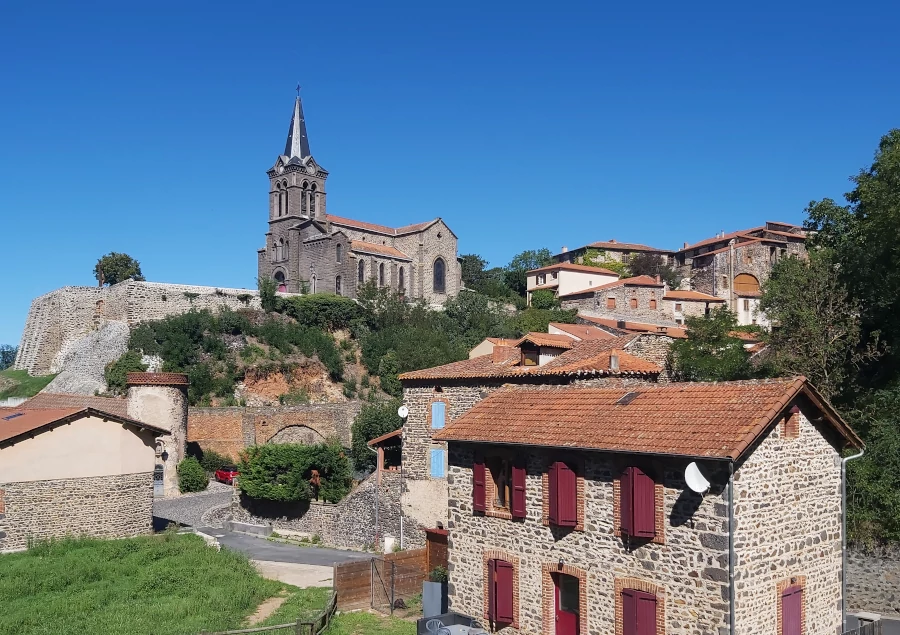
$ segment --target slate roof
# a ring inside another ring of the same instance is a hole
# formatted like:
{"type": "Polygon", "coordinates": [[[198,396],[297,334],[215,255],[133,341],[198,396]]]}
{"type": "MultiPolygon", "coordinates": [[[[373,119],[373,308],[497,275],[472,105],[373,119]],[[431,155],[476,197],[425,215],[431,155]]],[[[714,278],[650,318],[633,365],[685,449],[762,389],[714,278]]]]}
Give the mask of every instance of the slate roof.
{"type": "Polygon", "coordinates": [[[121,423],[126,423],[160,434],[170,434],[168,430],[125,417],[87,407],[83,408],[73,408],[43,409],[20,409],[14,408],[4,409],[0,414],[0,443],[16,440],[24,436],[32,436],[49,430],[58,425],[62,425],[71,421],[87,417],[96,417],[108,419],[121,423]]]}
{"type": "Polygon", "coordinates": [[[567,386],[541,389],[513,387],[496,392],[475,405],[465,414],[434,435],[433,439],[441,441],[459,441],[585,449],[735,460],[740,457],[800,394],[806,395],[824,415],[823,420],[835,430],[849,446],[863,447],[862,441],[803,377],[749,382],[648,384],[626,388],[583,388],[567,386]]]}
{"type": "Polygon", "coordinates": [[[440,220],[440,218],[434,219],[430,221],[405,226],[398,228],[393,228],[386,226],[350,219],[329,214],[327,214],[326,219],[335,225],[351,227],[356,229],[384,234],[391,236],[395,236],[422,231],[440,220]]]}
{"type": "Polygon", "coordinates": [[[310,151],[305,121],[303,113],[301,97],[296,98],[287,138],[284,155],[290,158],[298,157],[302,159],[310,156],[310,151]]]}

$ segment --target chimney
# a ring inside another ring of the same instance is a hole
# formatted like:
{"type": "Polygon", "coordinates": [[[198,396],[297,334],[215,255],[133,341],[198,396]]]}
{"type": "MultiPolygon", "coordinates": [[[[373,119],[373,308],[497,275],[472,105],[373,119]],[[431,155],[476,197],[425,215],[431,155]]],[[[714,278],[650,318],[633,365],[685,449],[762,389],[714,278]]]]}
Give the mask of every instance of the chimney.
{"type": "Polygon", "coordinates": [[[614,239],[610,239],[608,242],[612,244],[615,244],[616,242],[616,240],[614,239]]]}
{"type": "Polygon", "coordinates": [[[689,243],[688,242],[684,242],[683,245],[683,249],[687,249],[689,245],[689,243]]]}
{"type": "Polygon", "coordinates": [[[655,280],[657,284],[660,284],[661,282],[661,278],[659,274],[658,273],[655,277],[655,280]]]}
{"type": "Polygon", "coordinates": [[[165,438],[162,455],[157,458],[157,463],[163,465],[163,492],[165,496],[176,495],[179,491],[176,467],[186,454],[187,420],[188,405],[187,396],[188,380],[187,375],[179,373],[158,373],[140,372],[127,374],[127,394],[126,409],[128,417],[149,424],[168,430],[172,435],[165,438]]]}
{"type": "Polygon", "coordinates": [[[569,251],[568,250],[567,246],[563,245],[561,249],[561,253],[565,253],[569,251]]]}
{"type": "Polygon", "coordinates": [[[612,372],[619,372],[619,357],[617,351],[614,351],[610,353],[609,370],[612,372]]]}
{"type": "Polygon", "coordinates": [[[503,346],[499,345],[494,345],[492,352],[492,363],[495,364],[501,363],[507,360],[507,353],[510,347],[503,346]]]}

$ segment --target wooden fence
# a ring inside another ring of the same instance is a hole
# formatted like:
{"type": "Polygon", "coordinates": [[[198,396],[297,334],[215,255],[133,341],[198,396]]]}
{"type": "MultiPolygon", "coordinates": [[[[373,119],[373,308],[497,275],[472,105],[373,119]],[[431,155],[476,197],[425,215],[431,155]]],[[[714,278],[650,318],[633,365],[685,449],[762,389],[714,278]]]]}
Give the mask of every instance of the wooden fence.
{"type": "Polygon", "coordinates": [[[295,622],[277,625],[244,629],[224,631],[212,633],[201,632],[201,635],[239,635],[257,633],[272,633],[279,632],[285,635],[289,633],[296,635],[320,635],[328,626],[336,610],[337,604],[337,598],[336,593],[332,592],[325,608],[317,616],[310,620],[299,619],[295,622]]]}
{"type": "Polygon", "coordinates": [[[337,608],[342,611],[365,608],[378,608],[384,610],[392,610],[397,600],[401,599],[407,603],[410,598],[422,592],[422,584],[426,575],[426,549],[423,548],[376,557],[366,561],[360,561],[338,564],[334,567],[334,587],[337,600],[337,608]]]}
{"type": "Polygon", "coordinates": [[[857,626],[859,627],[844,632],[844,635],[882,635],[882,624],[880,620],[857,626]]]}

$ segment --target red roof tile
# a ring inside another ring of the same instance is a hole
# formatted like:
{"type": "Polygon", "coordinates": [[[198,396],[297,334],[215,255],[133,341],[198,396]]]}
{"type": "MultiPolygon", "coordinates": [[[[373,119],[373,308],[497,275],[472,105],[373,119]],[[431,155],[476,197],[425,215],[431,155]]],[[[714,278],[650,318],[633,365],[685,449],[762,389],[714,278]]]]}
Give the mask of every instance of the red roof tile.
{"type": "Polygon", "coordinates": [[[662,300],[689,301],[718,302],[726,302],[726,299],[699,292],[690,290],[668,290],[662,300]]]}
{"type": "Polygon", "coordinates": [[[369,446],[375,446],[385,441],[393,439],[399,439],[402,435],[403,428],[400,428],[396,430],[382,435],[372,439],[366,443],[369,446]]]}
{"type": "Polygon", "coordinates": [[[555,347],[568,349],[573,347],[575,340],[567,335],[530,332],[511,345],[517,346],[524,342],[529,342],[538,346],[555,347]]]}
{"type": "Polygon", "coordinates": [[[657,248],[641,244],[631,243],[625,243],[614,240],[610,240],[608,241],[600,241],[589,244],[587,247],[601,249],[635,251],[647,251],[665,253],[672,253],[671,251],[657,248]]]}
{"type": "Polygon", "coordinates": [[[860,439],[803,377],[771,381],[749,382],[647,384],[630,388],[590,388],[566,387],[537,389],[516,387],[498,391],[474,406],[465,414],[434,435],[434,440],[480,442],[517,445],[526,445],[714,458],[738,459],[802,392],[825,415],[824,419],[852,446],[863,447],[860,439]]]}
{"type": "Polygon", "coordinates": [[[571,324],[550,322],[549,326],[553,327],[566,333],[579,340],[602,339],[609,339],[615,337],[608,332],[595,327],[581,324],[571,324]]]}
{"type": "Polygon", "coordinates": [[[580,319],[581,318],[600,325],[620,330],[636,333],[654,333],[669,336],[675,338],[682,339],[687,337],[687,333],[684,327],[653,324],[606,318],[583,315],[579,314],[580,319]]]}
{"type": "MultiPolygon", "coordinates": [[[[717,236],[699,241],[699,242],[689,245],[678,251],[683,252],[719,242],[727,242],[733,238],[743,237],[748,238],[755,238],[750,234],[753,232],[757,232],[765,229],[764,225],[750,229],[740,230],[724,234],[724,236],[717,236]]],[[[703,255],[707,254],[699,254],[703,255]]]]}
{"type": "Polygon", "coordinates": [[[166,430],[162,428],[110,413],[88,408],[79,408],[48,409],[14,409],[4,410],[0,416],[0,442],[12,441],[26,435],[30,436],[51,429],[54,425],[87,417],[105,417],[121,423],[128,423],[149,430],[158,434],[171,434],[166,430]]]}
{"type": "Polygon", "coordinates": [[[664,285],[653,277],[646,275],[641,275],[633,277],[621,279],[616,281],[582,290],[577,292],[561,295],[560,298],[588,293],[615,288],[622,286],[636,286],[662,288],[664,285]]]}
{"type": "Polygon", "coordinates": [[[568,263],[559,263],[528,271],[529,274],[533,273],[557,271],[562,270],[583,272],[590,273],[594,273],[600,275],[609,275],[618,277],[618,273],[604,268],[568,263]]]}
{"type": "Polygon", "coordinates": [[[127,403],[126,399],[112,398],[88,395],[43,393],[39,393],[18,406],[19,409],[73,409],[90,408],[123,417],[127,417],[127,403]]]}
{"type": "Polygon", "coordinates": [[[351,240],[351,250],[355,252],[359,252],[377,255],[381,255],[404,260],[411,261],[410,257],[401,251],[393,247],[385,245],[380,245],[363,241],[355,240],[351,240]]]}
{"type": "Polygon", "coordinates": [[[335,225],[342,226],[394,236],[420,231],[428,227],[441,219],[436,219],[422,223],[414,224],[396,228],[340,217],[335,215],[327,214],[326,219],[335,225]]]}

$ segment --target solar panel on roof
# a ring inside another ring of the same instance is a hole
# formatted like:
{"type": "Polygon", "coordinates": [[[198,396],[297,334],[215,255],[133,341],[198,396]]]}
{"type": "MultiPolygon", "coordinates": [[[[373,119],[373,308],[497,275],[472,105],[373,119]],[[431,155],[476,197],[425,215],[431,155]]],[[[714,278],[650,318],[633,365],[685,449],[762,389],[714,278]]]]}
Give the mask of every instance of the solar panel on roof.
{"type": "Polygon", "coordinates": [[[639,394],[638,392],[628,392],[616,402],[616,405],[627,405],[631,403],[639,394]]]}
{"type": "Polygon", "coordinates": [[[2,418],[4,421],[8,421],[13,419],[24,415],[25,413],[21,412],[17,412],[3,417],[2,418]]]}

